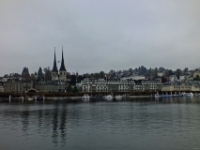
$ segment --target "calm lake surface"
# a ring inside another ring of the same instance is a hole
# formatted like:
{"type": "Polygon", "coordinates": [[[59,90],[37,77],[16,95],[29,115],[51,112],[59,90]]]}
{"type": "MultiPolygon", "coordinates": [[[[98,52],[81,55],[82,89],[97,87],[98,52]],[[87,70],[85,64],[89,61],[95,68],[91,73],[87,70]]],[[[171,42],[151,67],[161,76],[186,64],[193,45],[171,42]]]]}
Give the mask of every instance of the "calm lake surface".
{"type": "Polygon", "coordinates": [[[58,102],[40,102],[24,103],[20,102],[16,103],[0,103],[0,150],[84,150],[166,150],[200,150],[200,97],[196,97],[192,98],[183,98],[161,99],[155,101],[154,99],[132,99],[124,101],[113,102],[107,102],[103,101],[99,102],[78,102],[74,103],[58,102]]]}

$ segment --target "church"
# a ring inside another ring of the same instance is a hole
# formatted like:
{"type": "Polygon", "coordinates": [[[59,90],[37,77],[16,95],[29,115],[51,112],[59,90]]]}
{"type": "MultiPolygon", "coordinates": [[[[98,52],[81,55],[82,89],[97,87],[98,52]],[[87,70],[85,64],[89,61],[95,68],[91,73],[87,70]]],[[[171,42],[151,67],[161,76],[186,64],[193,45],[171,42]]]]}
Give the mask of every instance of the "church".
{"type": "Polygon", "coordinates": [[[62,56],[60,68],[58,71],[57,64],[56,55],[56,51],[54,47],[54,56],[53,67],[51,73],[51,81],[41,81],[35,84],[35,89],[41,92],[50,92],[65,91],[68,84],[67,81],[67,72],[64,61],[63,46],[62,49],[62,56]]]}
{"type": "Polygon", "coordinates": [[[52,73],[51,72],[52,81],[56,81],[58,80],[62,82],[66,82],[67,80],[67,75],[66,71],[67,73],[65,66],[63,52],[63,46],[62,48],[62,56],[61,65],[59,70],[58,72],[57,66],[56,55],[56,51],[54,51],[54,59],[52,73]]]}

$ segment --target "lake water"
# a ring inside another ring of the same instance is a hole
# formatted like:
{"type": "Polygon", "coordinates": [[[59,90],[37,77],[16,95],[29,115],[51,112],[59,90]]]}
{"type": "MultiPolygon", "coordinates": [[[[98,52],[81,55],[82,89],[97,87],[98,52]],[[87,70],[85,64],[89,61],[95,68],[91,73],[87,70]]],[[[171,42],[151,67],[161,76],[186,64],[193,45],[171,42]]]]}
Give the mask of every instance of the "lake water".
{"type": "Polygon", "coordinates": [[[74,103],[56,102],[11,103],[0,103],[0,150],[83,150],[164,150],[200,150],[200,97],[196,97],[192,98],[186,98],[160,99],[155,101],[154,99],[131,99],[127,101],[109,102],[102,101],[100,102],[78,102],[74,103]]]}

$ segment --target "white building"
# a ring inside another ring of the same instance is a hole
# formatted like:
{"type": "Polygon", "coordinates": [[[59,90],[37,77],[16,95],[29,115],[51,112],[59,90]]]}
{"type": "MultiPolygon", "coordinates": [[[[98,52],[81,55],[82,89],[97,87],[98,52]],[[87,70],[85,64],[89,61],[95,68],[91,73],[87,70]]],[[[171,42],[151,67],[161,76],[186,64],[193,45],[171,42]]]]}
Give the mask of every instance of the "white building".
{"type": "Polygon", "coordinates": [[[84,79],[81,83],[82,87],[82,91],[85,92],[107,92],[105,91],[112,92],[125,92],[142,91],[154,91],[161,90],[162,86],[162,83],[158,81],[145,81],[138,80],[140,81],[126,80],[109,80],[107,81],[103,79],[97,79],[99,80],[91,79],[84,79]]]}
{"type": "Polygon", "coordinates": [[[3,83],[0,83],[0,92],[3,92],[4,90],[3,83]]]}
{"type": "Polygon", "coordinates": [[[177,76],[175,75],[171,75],[170,77],[169,75],[169,80],[170,82],[174,82],[178,80],[177,76]]]}
{"type": "Polygon", "coordinates": [[[160,77],[164,76],[164,72],[159,72],[157,73],[158,77],[160,77]]]}
{"type": "Polygon", "coordinates": [[[179,91],[183,92],[182,91],[188,92],[186,91],[200,91],[200,87],[194,84],[172,84],[168,85],[163,85],[162,88],[163,93],[165,90],[166,92],[169,91],[174,91],[179,92],[177,91],[181,92],[179,91]]]}
{"type": "Polygon", "coordinates": [[[129,79],[136,80],[145,80],[145,76],[139,75],[134,75],[132,76],[121,78],[121,80],[125,80],[129,79]]]}

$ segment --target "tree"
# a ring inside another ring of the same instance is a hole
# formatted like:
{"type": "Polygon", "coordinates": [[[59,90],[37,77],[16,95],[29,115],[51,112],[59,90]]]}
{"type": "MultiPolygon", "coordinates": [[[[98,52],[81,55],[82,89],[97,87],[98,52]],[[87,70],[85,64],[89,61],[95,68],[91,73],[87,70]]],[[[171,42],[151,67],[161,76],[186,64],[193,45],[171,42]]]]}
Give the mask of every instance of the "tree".
{"type": "Polygon", "coordinates": [[[51,78],[51,71],[49,67],[48,68],[44,68],[43,70],[45,74],[45,80],[48,81],[49,80],[50,82],[51,78]]]}
{"type": "Polygon", "coordinates": [[[84,76],[80,75],[79,75],[77,79],[77,82],[81,82],[84,78],[84,76]]]}
{"type": "Polygon", "coordinates": [[[105,75],[104,71],[100,71],[99,76],[100,74],[100,78],[104,78],[105,76],[105,75]]]}
{"type": "Polygon", "coordinates": [[[158,71],[157,66],[154,70],[153,75],[155,79],[158,75],[158,71]]]}
{"type": "Polygon", "coordinates": [[[77,93],[75,92],[78,92],[78,90],[76,86],[74,86],[73,91],[73,92],[77,93]]]}
{"type": "Polygon", "coordinates": [[[162,80],[161,78],[162,82],[163,83],[168,81],[167,78],[167,77],[162,76],[162,80]]]}
{"type": "Polygon", "coordinates": [[[148,72],[148,75],[151,76],[153,75],[153,70],[150,68],[148,72]]]}
{"type": "Polygon", "coordinates": [[[37,81],[41,81],[44,80],[44,75],[42,71],[42,70],[41,66],[38,71],[37,80],[37,81]]]}
{"type": "Polygon", "coordinates": [[[181,69],[177,69],[175,73],[178,79],[180,78],[180,76],[182,73],[181,69]]]}
{"type": "Polygon", "coordinates": [[[76,76],[75,75],[71,75],[71,79],[70,84],[75,85],[76,85],[76,76]]]}
{"type": "Polygon", "coordinates": [[[129,69],[130,74],[133,74],[133,70],[134,69],[130,68],[129,69]]]}
{"type": "Polygon", "coordinates": [[[186,73],[190,70],[186,67],[183,72],[186,73]]]}
{"type": "Polygon", "coordinates": [[[164,75],[166,76],[164,77],[168,77],[169,75],[169,70],[166,70],[164,75]]]}
{"type": "Polygon", "coordinates": [[[30,79],[30,76],[29,71],[27,67],[24,67],[22,73],[22,77],[26,79],[30,79]]]}
{"type": "Polygon", "coordinates": [[[84,77],[85,78],[89,78],[90,76],[91,75],[87,73],[83,75],[84,77]]]}
{"type": "Polygon", "coordinates": [[[146,75],[147,74],[147,70],[146,67],[142,66],[141,65],[140,72],[141,74],[146,75]]]}
{"type": "Polygon", "coordinates": [[[138,72],[139,76],[141,73],[141,69],[139,65],[138,72]]]}
{"type": "Polygon", "coordinates": [[[36,81],[36,78],[34,74],[31,74],[31,79],[32,81],[36,81]]]}
{"type": "Polygon", "coordinates": [[[163,67],[159,67],[159,72],[164,72],[166,69],[163,67]]]}
{"type": "Polygon", "coordinates": [[[171,69],[168,71],[169,75],[169,76],[174,75],[174,73],[171,69]]]}
{"type": "Polygon", "coordinates": [[[197,76],[193,79],[196,80],[200,80],[200,79],[199,75],[195,75],[197,76]]]}
{"type": "Polygon", "coordinates": [[[94,72],[93,77],[97,79],[100,78],[100,74],[99,73],[95,73],[94,72]]]}
{"type": "Polygon", "coordinates": [[[72,92],[72,88],[71,85],[68,85],[67,90],[67,92],[72,92]]]}
{"type": "Polygon", "coordinates": [[[9,76],[10,75],[6,74],[5,73],[4,78],[8,78],[9,76]]]}
{"type": "Polygon", "coordinates": [[[110,70],[109,74],[112,79],[115,75],[116,73],[114,70],[110,70]]]}

